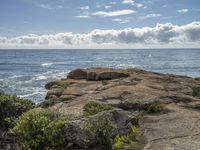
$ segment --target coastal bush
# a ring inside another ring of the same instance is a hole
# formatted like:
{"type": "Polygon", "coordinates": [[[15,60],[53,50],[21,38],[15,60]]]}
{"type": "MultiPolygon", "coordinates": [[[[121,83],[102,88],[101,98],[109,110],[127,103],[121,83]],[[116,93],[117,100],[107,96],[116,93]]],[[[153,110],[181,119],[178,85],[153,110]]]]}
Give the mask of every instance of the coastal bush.
{"type": "Polygon", "coordinates": [[[98,113],[106,110],[110,110],[111,108],[112,107],[106,104],[99,103],[94,101],[91,101],[89,102],[84,106],[83,110],[85,115],[94,115],[98,113]]]}
{"type": "Polygon", "coordinates": [[[193,87],[192,90],[192,94],[195,98],[196,97],[200,98],[200,86],[198,87],[193,87]]]}
{"type": "Polygon", "coordinates": [[[21,116],[19,118],[16,123],[16,124],[13,129],[9,130],[13,135],[17,136],[17,141],[21,148],[25,150],[32,149],[36,150],[45,149],[55,148],[63,145],[64,141],[64,134],[63,130],[67,123],[66,119],[63,119],[65,118],[59,116],[59,115],[47,110],[40,109],[40,110],[33,109],[25,113],[21,116]]]}
{"type": "Polygon", "coordinates": [[[154,103],[153,103],[149,106],[146,108],[146,113],[148,113],[152,114],[161,112],[164,108],[164,104],[160,102],[156,102],[154,103]]]}
{"type": "Polygon", "coordinates": [[[72,97],[68,96],[66,96],[59,99],[61,100],[59,101],[63,102],[72,100],[72,97]]]}
{"type": "Polygon", "coordinates": [[[61,88],[68,89],[66,88],[70,85],[66,82],[62,82],[62,81],[58,83],[58,86],[63,87],[61,88]]]}
{"type": "Polygon", "coordinates": [[[17,118],[23,113],[35,107],[35,105],[32,101],[25,99],[20,98],[14,95],[13,96],[9,95],[6,94],[1,91],[0,94],[0,128],[4,130],[8,130],[8,128],[12,127],[13,124],[16,118],[17,118]]]}
{"type": "Polygon", "coordinates": [[[105,80],[100,81],[102,82],[102,86],[103,84],[104,86],[108,84],[108,82],[109,81],[105,80]]]}
{"type": "Polygon", "coordinates": [[[41,103],[41,107],[43,108],[47,108],[53,106],[56,102],[56,100],[54,99],[50,99],[46,100],[41,103]]]}
{"type": "Polygon", "coordinates": [[[112,131],[116,129],[113,124],[109,119],[108,117],[104,116],[99,116],[98,118],[93,120],[94,119],[90,119],[88,123],[87,121],[87,129],[91,130],[95,135],[96,142],[99,147],[104,150],[104,149],[107,150],[112,150],[112,139],[111,137],[112,131]]]}
{"type": "Polygon", "coordinates": [[[141,132],[139,127],[133,126],[132,125],[130,132],[128,134],[124,135],[117,135],[114,140],[113,149],[116,150],[131,150],[135,149],[137,145],[139,142],[139,140],[137,138],[141,136],[141,132]]]}

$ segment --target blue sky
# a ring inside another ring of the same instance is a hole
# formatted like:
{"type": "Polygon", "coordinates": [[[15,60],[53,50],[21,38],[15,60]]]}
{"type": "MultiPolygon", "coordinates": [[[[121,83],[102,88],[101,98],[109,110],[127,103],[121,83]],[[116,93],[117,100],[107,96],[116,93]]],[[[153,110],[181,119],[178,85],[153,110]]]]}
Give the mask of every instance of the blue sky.
{"type": "MultiPolygon", "coordinates": [[[[128,28],[137,29],[141,29],[145,27],[155,27],[159,24],[164,24],[169,23],[175,26],[176,25],[180,26],[189,24],[200,21],[200,0],[118,0],[114,1],[104,0],[99,1],[95,0],[0,0],[0,35],[1,39],[6,38],[11,38],[33,34],[38,36],[45,35],[71,32],[74,34],[87,34],[96,29],[101,30],[114,30],[116,31],[128,28]]],[[[5,46],[2,41],[0,44],[0,48],[5,46]]],[[[199,39],[195,40],[195,42],[198,46],[199,39]]],[[[199,24],[195,26],[199,29],[199,24]]]]}

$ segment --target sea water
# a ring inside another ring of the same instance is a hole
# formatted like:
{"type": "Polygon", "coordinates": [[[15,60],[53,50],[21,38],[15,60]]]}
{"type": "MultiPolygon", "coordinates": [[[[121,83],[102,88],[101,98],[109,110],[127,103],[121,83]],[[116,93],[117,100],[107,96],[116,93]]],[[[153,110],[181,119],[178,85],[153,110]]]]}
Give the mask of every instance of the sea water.
{"type": "Polygon", "coordinates": [[[129,68],[139,68],[147,70],[154,71],[162,73],[167,73],[180,75],[184,75],[194,77],[200,77],[200,49],[155,49],[121,50],[120,49],[114,50],[101,49],[101,50],[94,49],[84,50],[59,50],[0,50],[0,89],[10,94],[15,94],[21,97],[30,99],[37,103],[43,101],[47,91],[45,90],[44,85],[49,82],[53,80],[57,80],[62,78],[66,78],[68,72],[76,68],[99,67],[129,68]]]}

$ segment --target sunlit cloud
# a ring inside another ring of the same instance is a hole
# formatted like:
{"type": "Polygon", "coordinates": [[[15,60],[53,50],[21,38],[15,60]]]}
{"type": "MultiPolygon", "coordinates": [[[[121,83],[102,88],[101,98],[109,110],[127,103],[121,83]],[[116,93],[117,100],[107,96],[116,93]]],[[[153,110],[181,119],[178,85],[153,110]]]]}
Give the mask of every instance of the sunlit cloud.
{"type": "Polygon", "coordinates": [[[186,13],[190,10],[186,9],[181,9],[176,11],[179,13],[186,13]]]}
{"type": "Polygon", "coordinates": [[[88,6],[84,6],[79,8],[82,10],[89,10],[91,8],[88,6]]]}
{"type": "Polygon", "coordinates": [[[125,10],[121,10],[109,11],[99,11],[92,14],[95,16],[106,17],[110,17],[119,16],[132,14],[137,12],[135,10],[127,9],[123,9],[125,10]]]}
{"type": "Polygon", "coordinates": [[[158,24],[154,27],[131,28],[127,28],[120,30],[105,30],[95,29],[90,32],[86,33],[76,33],[68,32],[46,35],[41,35],[31,34],[9,38],[10,37],[0,37],[0,48],[89,48],[93,47],[96,48],[100,48],[106,45],[106,46],[118,48],[121,47],[133,48],[141,47],[145,48],[146,46],[155,47],[168,47],[171,45],[174,47],[182,46],[199,47],[200,45],[200,22],[194,22],[184,25],[174,25],[170,23],[162,24],[158,24]]]}
{"type": "Polygon", "coordinates": [[[141,16],[140,19],[146,19],[151,18],[160,17],[162,15],[158,13],[151,13],[153,14],[144,15],[146,16],[141,16]]]}
{"type": "Polygon", "coordinates": [[[75,16],[75,18],[92,18],[90,16],[86,15],[78,15],[80,16],[75,16]]]}
{"type": "Polygon", "coordinates": [[[135,1],[133,0],[122,0],[122,3],[125,4],[130,4],[134,5],[135,1]]]}

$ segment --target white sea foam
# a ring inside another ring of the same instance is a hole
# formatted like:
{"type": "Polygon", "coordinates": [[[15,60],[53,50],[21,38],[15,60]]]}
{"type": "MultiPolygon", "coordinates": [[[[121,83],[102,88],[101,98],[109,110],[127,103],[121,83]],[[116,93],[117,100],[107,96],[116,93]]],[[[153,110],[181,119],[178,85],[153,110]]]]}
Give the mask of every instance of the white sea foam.
{"type": "Polygon", "coordinates": [[[35,80],[43,80],[47,79],[47,76],[41,75],[39,75],[35,77],[35,80]]]}
{"type": "Polygon", "coordinates": [[[115,67],[120,68],[139,68],[140,66],[141,65],[129,64],[120,64],[115,67]]]}
{"type": "Polygon", "coordinates": [[[40,65],[45,67],[49,66],[52,66],[54,64],[52,63],[44,63],[40,65]]]}
{"type": "Polygon", "coordinates": [[[28,94],[18,95],[23,98],[32,96],[40,94],[38,95],[44,95],[45,91],[36,91],[28,94]]]}
{"type": "Polygon", "coordinates": [[[13,79],[23,77],[22,75],[14,75],[10,77],[9,78],[9,79],[13,79]]]}

